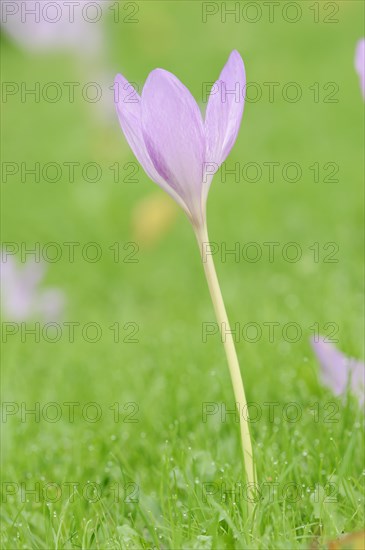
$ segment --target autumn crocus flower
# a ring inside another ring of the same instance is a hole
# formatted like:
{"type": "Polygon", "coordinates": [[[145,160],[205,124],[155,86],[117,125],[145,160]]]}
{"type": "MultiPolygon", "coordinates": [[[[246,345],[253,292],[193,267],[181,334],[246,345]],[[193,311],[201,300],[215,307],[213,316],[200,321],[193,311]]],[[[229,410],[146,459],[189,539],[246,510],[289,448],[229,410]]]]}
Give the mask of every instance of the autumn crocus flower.
{"type": "Polygon", "coordinates": [[[12,257],[0,251],[1,267],[1,305],[3,317],[7,320],[21,322],[34,318],[40,317],[47,322],[58,320],[62,313],[64,302],[64,295],[60,290],[52,288],[42,289],[40,287],[41,282],[45,275],[45,268],[44,264],[31,261],[27,261],[23,266],[19,266],[12,257]]]}
{"type": "Polygon", "coordinates": [[[143,88],[141,98],[122,75],[116,76],[116,104],[119,120],[126,138],[135,155],[150,178],[172,196],[184,210],[196,228],[205,224],[205,220],[207,195],[212,178],[212,166],[218,167],[228,155],[236,139],[242,117],[244,102],[245,72],[243,62],[238,52],[233,51],[217,82],[213,86],[207,107],[204,121],[197,103],[187,88],[171,73],[162,69],[153,70],[149,75],[143,88]]]}
{"type": "Polygon", "coordinates": [[[320,365],[320,373],[321,381],[332,391],[334,395],[340,396],[346,393],[347,387],[359,399],[360,403],[364,403],[365,366],[363,362],[347,356],[340,351],[332,344],[327,342],[325,338],[321,337],[317,339],[312,338],[311,342],[312,346],[320,365]]]}
{"type": "MultiPolygon", "coordinates": [[[[238,361],[211,253],[206,254],[209,243],[206,224],[206,201],[213,173],[227,157],[235,142],[243,115],[245,86],[245,71],[242,59],[237,51],[233,51],[211,91],[204,120],[197,103],[187,88],[171,73],[162,69],[155,69],[149,74],[140,97],[129,82],[120,74],[115,80],[116,108],[122,130],[133,152],[149,177],[170,195],[183,209],[192,223],[199,244],[206,276],[220,329],[225,331],[223,339],[239,414],[247,404],[238,361]]],[[[248,422],[240,413],[241,436],[247,482],[254,483],[256,478],[248,422]]]]}
{"type": "Polygon", "coordinates": [[[357,44],[355,56],[355,67],[359,77],[363,96],[365,100],[365,39],[360,39],[357,44]]]}
{"type": "Polygon", "coordinates": [[[71,49],[78,54],[95,57],[102,46],[103,38],[98,20],[110,2],[106,0],[94,2],[89,11],[89,0],[78,0],[78,2],[66,2],[62,0],[56,0],[48,3],[37,0],[15,0],[4,4],[2,12],[1,25],[11,38],[24,48],[31,51],[42,51],[71,49]]]}
{"type": "Polygon", "coordinates": [[[105,12],[109,7],[111,0],[96,0],[92,2],[88,0],[67,1],[63,0],[55,0],[51,2],[35,0],[15,0],[7,2],[3,2],[0,21],[0,29],[4,31],[17,46],[33,54],[40,55],[44,54],[48,55],[57,52],[68,52],[77,63],[80,75],[100,86],[101,90],[98,102],[104,121],[107,115],[110,119],[114,114],[109,98],[110,76],[108,68],[105,72],[107,52],[106,48],[108,36],[105,32],[103,23],[106,16],[105,12]]]}

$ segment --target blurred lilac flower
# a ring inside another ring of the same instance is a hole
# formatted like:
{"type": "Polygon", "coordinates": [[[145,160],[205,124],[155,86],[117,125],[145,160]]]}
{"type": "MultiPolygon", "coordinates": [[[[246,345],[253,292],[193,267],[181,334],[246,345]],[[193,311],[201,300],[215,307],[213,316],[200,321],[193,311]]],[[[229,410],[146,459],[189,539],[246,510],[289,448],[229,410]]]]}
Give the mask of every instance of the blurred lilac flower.
{"type": "Polygon", "coordinates": [[[33,318],[41,317],[45,322],[56,321],[61,316],[64,304],[64,296],[62,292],[57,289],[51,289],[41,290],[38,288],[45,274],[45,269],[44,265],[36,262],[28,261],[22,268],[17,265],[12,257],[8,257],[3,253],[1,253],[1,298],[2,312],[5,319],[17,322],[21,322],[33,318]]]}
{"type": "Polygon", "coordinates": [[[4,4],[2,12],[1,25],[11,38],[24,48],[34,51],[71,48],[77,53],[92,56],[98,52],[102,44],[102,34],[99,20],[103,11],[109,5],[109,0],[101,0],[91,3],[86,0],[79,0],[75,2],[65,2],[61,0],[56,0],[47,3],[33,0],[16,0],[4,4]]]}
{"type": "Polygon", "coordinates": [[[187,88],[171,73],[162,69],[155,69],[149,74],[140,97],[123,75],[117,75],[115,82],[116,97],[115,102],[120,125],[133,152],[149,177],[170,195],[185,211],[196,229],[205,225],[207,195],[214,174],[228,155],[234,144],[240,127],[244,105],[245,71],[242,59],[237,51],[233,51],[211,91],[204,121],[197,103],[187,88]]]}
{"type": "Polygon", "coordinates": [[[98,0],[91,2],[87,0],[80,0],[67,2],[63,0],[55,0],[51,2],[31,0],[14,0],[10,2],[4,2],[0,24],[1,27],[17,45],[28,51],[39,54],[61,51],[69,52],[75,60],[80,76],[92,81],[98,87],[99,93],[97,109],[92,109],[101,122],[109,124],[114,118],[114,112],[110,99],[110,82],[112,78],[112,74],[108,67],[108,40],[109,36],[104,30],[104,15],[112,0],[98,0]]]}
{"type": "Polygon", "coordinates": [[[355,59],[355,67],[360,79],[360,84],[362,91],[363,96],[365,100],[365,39],[360,39],[357,44],[355,59]]]}
{"type": "Polygon", "coordinates": [[[345,393],[349,383],[350,390],[358,397],[360,403],[364,403],[364,382],[365,366],[362,362],[350,357],[348,357],[341,352],[332,344],[325,341],[325,338],[319,336],[319,342],[312,338],[311,341],[312,347],[316,355],[320,365],[321,371],[321,379],[324,385],[331,389],[335,395],[340,395],[345,393]]]}

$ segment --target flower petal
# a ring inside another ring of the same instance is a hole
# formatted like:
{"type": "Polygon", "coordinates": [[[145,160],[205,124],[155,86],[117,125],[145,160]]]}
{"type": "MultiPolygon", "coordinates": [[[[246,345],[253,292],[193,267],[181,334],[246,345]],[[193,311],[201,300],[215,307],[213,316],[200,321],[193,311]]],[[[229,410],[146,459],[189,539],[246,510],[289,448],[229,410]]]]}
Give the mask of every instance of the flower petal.
{"type": "Polygon", "coordinates": [[[212,88],[206,111],[205,126],[207,145],[206,161],[217,164],[217,168],[226,159],[236,140],[242,117],[244,106],[246,77],[243,61],[239,53],[235,49],[231,54],[218,79],[212,88]]]}
{"type": "Polygon", "coordinates": [[[173,74],[161,69],[156,69],[150,73],[143,89],[142,96],[142,132],[147,149],[155,168],[160,175],[181,198],[187,206],[193,220],[197,221],[202,217],[201,196],[205,150],[205,141],[203,121],[198,105],[188,90],[173,74]]]}
{"type": "Polygon", "coordinates": [[[365,39],[360,39],[357,44],[355,59],[355,67],[358,74],[363,95],[365,100],[365,39]]]}
{"type": "Polygon", "coordinates": [[[186,210],[187,208],[175,191],[169,187],[169,186],[156,170],[152,162],[148,152],[143,138],[141,124],[141,98],[132,85],[119,73],[115,80],[115,104],[120,124],[124,134],[135,156],[149,177],[156,183],[166,191],[186,210]]]}
{"type": "Polygon", "coordinates": [[[160,179],[154,168],[145,146],[141,130],[141,98],[134,88],[120,73],[115,80],[115,103],[119,121],[125,136],[133,152],[140,163],[151,179],[160,179]]]}
{"type": "Polygon", "coordinates": [[[332,390],[335,395],[340,395],[346,392],[348,382],[350,381],[350,386],[353,393],[358,396],[360,402],[364,402],[364,371],[365,367],[363,363],[353,358],[347,356],[340,351],[332,344],[328,342],[322,337],[317,340],[311,338],[311,344],[320,364],[321,370],[321,378],[323,383],[332,390]]]}

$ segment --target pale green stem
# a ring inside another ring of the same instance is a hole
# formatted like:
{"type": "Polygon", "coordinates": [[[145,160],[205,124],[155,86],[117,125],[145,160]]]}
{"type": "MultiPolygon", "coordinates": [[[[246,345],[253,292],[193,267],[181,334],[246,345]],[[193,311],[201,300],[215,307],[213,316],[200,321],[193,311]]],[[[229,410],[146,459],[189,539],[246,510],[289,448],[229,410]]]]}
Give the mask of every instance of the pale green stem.
{"type": "MultiPolygon", "coordinates": [[[[241,438],[246,478],[246,482],[251,484],[256,484],[256,473],[253,456],[251,440],[248,421],[248,411],[246,398],[238,360],[234,342],[217,276],[213,259],[210,249],[209,240],[206,225],[194,228],[198,242],[205,273],[221,335],[224,346],[232,382],[236,404],[239,416],[241,438]]],[[[254,485],[252,485],[252,491],[249,492],[253,494],[254,485]]]]}

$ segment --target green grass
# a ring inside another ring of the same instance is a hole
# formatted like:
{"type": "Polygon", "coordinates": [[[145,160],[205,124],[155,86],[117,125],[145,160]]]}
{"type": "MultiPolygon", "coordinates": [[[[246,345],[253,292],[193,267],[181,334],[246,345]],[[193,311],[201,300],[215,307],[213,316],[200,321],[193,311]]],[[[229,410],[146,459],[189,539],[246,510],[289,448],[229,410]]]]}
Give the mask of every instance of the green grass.
{"type": "MultiPolygon", "coordinates": [[[[307,2],[303,2],[303,19],[292,26],[279,17],[275,23],[220,22],[219,17],[201,23],[201,2],[140,2],[139,24],[115,24],[109,19],[110,75],[120,70],[132,81],[143,83],[149,71],[158,65],[175,72],[200,100],[202,83],[216,79],[231,49],[237,48],[245,59],[248,81],[285,84],[296,80],[302,87],[303,99],[291,104],[278,97],[272,104],[264,93],[262,101],[247,103],[240,134],[225,167],[233,168],[235,163],[263,162],[298,163],[304,172],[299,182],[291,183],[278,176],[271,184],[266,171],[258,183],[215,178],[208,201],[210,238],[221,246],[259,242],[264,256],[256,263],[215,258],[231,324],[259,323],[264,333],[257,343],[240,336],[237,347],[248,400],[262,408],[262,417],[251,424],[260,491],[253,518],[247,517],[238,423],[230,414],[223,423],[218,413],[202,420],[204,402],[234,408],[233,394],[222,345],[217,334],[202,342],[202,323],[215,321],[194,236],[183,214],[151,249],[140,248],[137,263],[114,262],[110,245],[132,241],[131,214],[136,204],[150,193],[159,191],[140,170],[138,183],[113,183],[110,164],[135,162],[114,117],[111,122],[96,107],[83,102],[21,103],[16,96],[3,105],[3,162],[98,162],[104,170],[100,182],[83,182],[79,170],[73,184],[65,176],[57,183],[10,180],[3,184],[3,242],[61,243],[63,259],[49,266],[44,286],[59,286],[68,297],[63,322],[99,323],[103,334],[97,343],[86,343],[77,330],[74,343],[68,342],[65,326],[59,343],[21,341],[19,334],[8,338],[3,350],[2,400],[30,408],[56,402],[61,408],[61,419],[54,423],[28,415],[23,423],[20,412],[6,419],[2,427],[2,548],[7,549],[120,549],[131,548],[192,549],[282,549],[323,547],[331,538],[362,529],[364,476],[363,413],[353,398],[336,398],[318,382],[318,365],[308,344],[315,322],[324,333],[328,322],[338,328],[338,345],[346,354],[362,358],[362,224],[363,102],[353,63],[355,44],[363,33],[363,3],[350,0],[339,3],[339,24],[313,24],[307,2]],[[87,263],[78,252],[74,263],[69,263],[63,243],[99,243],[103,253],[100,262],[87,263]],[[334,81],[339,84],[338,103],[314,103],[310,86],[334,81]],[[339,183],[315,182],[310,166],[334,161],[339,167],[339,183]],[[129,333],[126,323],[138,324],[137,343],[114,342],[110,326],[119,321],[121,340],[129,333]],[[296,264],[282,260],[281,251],[287,242],[296,242],[304,254],[296,264]],[[290,344],[282,336],[282,327],[296,321],[302,330],[300,341],[290,344]],[[97,403],[102,417],[96,422],[88,421],[81,409],[90,402],[97,403]],[[338,263],[324,263],[325,243],[336,243],[338,263]],[[285,407],[294,402],[302,413],[296,422],[288,421],[285,407]],[[280,242],[274,262],[269,262],[264,242],[280,242]],[[272,344],[263,323],[281,323],[272,344]],[[71,423],[66,402],[79,402],[71,423]],[[287,483],[303,489],[296,503],[287,483]],[[312,244],[320,243],[320,262],[314,262],[312,244]],[[96,483],[102,494],[92,492],[88,485],[96,483]],[[273,419],[266,403],[276,403],[273,419]],[[114,418],[116,402],[121,412],[114,418]]],[[[64,82],[80,79],[77,65],[68,55],[29,56],[2,36],[3,81],[64,82]]],[[[97,80],[100,71],[85,68],[81,81],[97,80]]]]}

